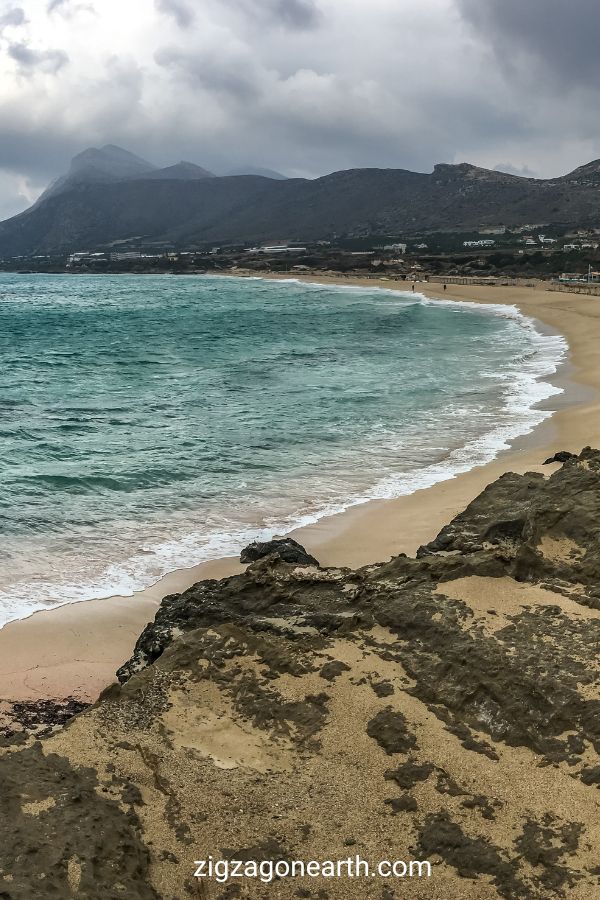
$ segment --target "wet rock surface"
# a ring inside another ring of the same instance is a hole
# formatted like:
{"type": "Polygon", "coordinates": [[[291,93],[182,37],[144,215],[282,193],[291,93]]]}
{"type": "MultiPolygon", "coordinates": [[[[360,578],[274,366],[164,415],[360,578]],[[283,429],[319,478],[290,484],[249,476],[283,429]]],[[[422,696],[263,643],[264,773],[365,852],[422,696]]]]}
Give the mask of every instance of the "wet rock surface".
{"type": "Polygon", "coordinates": [[[0,852],[0,897],[267,897],[267,889],[254,881],[225,886],[193,880],[193,859],[202,858],[345,859],[356,854],[375,863],[379,859],[432,859],[433,877],[383,884],[382,881],[284,879],[269,887],[279,897],[594,898],[600,893],[597,854],[600,821],[600,452],[588,448],[549,476],[507,474],[490,486],[413,558],[403,556],[358,570],[323,568],[294,541],[249,549],[247,572],[221,581],[206,581],[166,599],[101,701],[37,743],[27,737],[0,747],[0,807],[5,821],[33,816],[31,829],[6,827],[0,852]],[[103,842],[118,840],[128,859],[105,843],[115,862],[110,870],[99,859],[103,842]],[[37,852],[41,841],[54,847],[52,855],[37,852]]]}

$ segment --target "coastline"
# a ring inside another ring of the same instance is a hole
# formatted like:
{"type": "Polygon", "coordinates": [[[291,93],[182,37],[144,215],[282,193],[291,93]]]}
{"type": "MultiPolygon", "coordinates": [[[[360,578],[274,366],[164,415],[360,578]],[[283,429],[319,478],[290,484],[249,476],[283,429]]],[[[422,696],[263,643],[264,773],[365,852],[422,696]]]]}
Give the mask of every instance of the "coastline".
{"type": "MultiPolygon", "coordinates": [[[[600,341],[600,308],[591,297],[552,292],[539,288],[462,285],[450,285],[442,295],[441,285],[418,284],[416,290],[431,298],[516,306],[523,314],[566,338],[569,346],[569,368],[565,394],[552,399],[553,415],[491,462],[398,499],[370,501],[290,533],[324,564],[356,566],[383,561],[402,552],[413,554],[419,545],[433,538],[444,524],[466,506],[485,486],[507,470],[552,472],[553,466],[542,467],[543,460],[558,450],[579,451],[585,444],[600,445],[600,341]]],[[[115,669],[128,657],[139,634],[165,595],[183,590],[202,578],[219,578],[243,570],[236,559],[223,559],[169,574],[152,587],[130,597],[83,601],[38,613],[7,625],[0,632],[0,699],[7,701],[74,697],[86,701],[93,700],[114,678],[115,669]]],[[[409,284],[360,278],[322,277],[307,275],[293,278],[314,283],[406,290],[409,284]]],[[[563,385],[565,376],[561,373],[558,380],[563,385]]]]}

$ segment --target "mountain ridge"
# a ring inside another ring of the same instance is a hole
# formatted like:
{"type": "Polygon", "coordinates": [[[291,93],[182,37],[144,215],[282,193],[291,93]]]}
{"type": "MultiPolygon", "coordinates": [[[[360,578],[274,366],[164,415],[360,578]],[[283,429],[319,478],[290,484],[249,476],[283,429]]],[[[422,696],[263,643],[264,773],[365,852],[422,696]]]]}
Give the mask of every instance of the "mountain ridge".
{"type": "Polygon", "coordinates": [[[183,160],[173,165],[159,169],[155,168],[151,172],[139,174],[136,179],[161,180],[167,179],[182,180],[195,180],[205,178],[213,178],[217,177],[215,174],[200,166],[191,162],[183,160]]]}
{"type": "Polygon", "coordinates": [[[294,178],[278,180],[258,175],[216,176],[194,163],[183,162],[161,169],[111,144],[99,150],[92,148],[77,156],[68,174],[53,184],[30,209],[0,223],[0,254],[5,256],[69,252],[87,247],[98,247],[140,236],[146,243],[183,246],[217,243],[252,243],[282,239],[311,241],[343,235],[396,234],[420,231],[469,231],[484,225],[522,226],[532,224],[600,225],[600,160],[593,161],[555,179],[537,179],[486,169],[467,163],[438,163],[430,174],[401,169],[358,168],[342,170],[314,179],[294,178]]]}

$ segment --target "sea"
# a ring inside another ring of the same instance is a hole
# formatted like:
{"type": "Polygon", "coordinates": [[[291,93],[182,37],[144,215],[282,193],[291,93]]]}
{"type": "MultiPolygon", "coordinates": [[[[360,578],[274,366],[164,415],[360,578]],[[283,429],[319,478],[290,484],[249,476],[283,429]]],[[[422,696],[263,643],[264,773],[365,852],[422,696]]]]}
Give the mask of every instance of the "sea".
{"type": "Polygon", "coordinates": [[[0,274],[0,626],[41,609],[91,598],[133,594],[170,571],[236,553],[252,540],[268,538],[372,499],[397,497],[451,478],[491,459],[550,415],[546,401],[560,390],[550,382],[568,349],[562,337],[543,333],[514,307],[430,300],[416,292],[216,276],[0,274]]]}

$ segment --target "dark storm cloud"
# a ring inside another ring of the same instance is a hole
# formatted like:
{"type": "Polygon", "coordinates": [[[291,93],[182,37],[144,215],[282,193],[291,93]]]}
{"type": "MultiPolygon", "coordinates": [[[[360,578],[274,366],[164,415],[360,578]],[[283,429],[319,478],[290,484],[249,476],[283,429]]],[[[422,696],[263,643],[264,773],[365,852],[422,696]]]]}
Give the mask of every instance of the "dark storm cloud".
{"type": "Polygon", "coordinates": [[[236,100],[244,102],[258,98],[260,90],[256,82],[258,75],[246,59],[230,58],[223,52],[185,53],[175,46],[158,49],[155,55],[155,61],[161,67],[172,70],[187,81],[208,91],[227,95],[236,100]]]}
{"type": "Polygon", "coordinates": [[[46,119],[33,123],[25,122],[22,116],[13,111],[11,115],[5,113],[2,117],[2,141],[0,141],[0,169],[13,172],[20,172],[39,180],[46,182],[64,170],[66,160],[80,149],[79,142],[71,136],[51,127],[51,122],[46,119]]]}
{"type": "Polygon", "coordinates": [[[589,82],[600,75],[600,3],[595,0],[478,0],[457,0],[463,15],[494,48],[500,62],[511,66],[511,55],[518,51],[526,54],[533,65],[539,65],[544,69],[546,76],[550,75],[566,88],[581,86],[597,87],[589,82]]]}
{"type": "Polygon", "coordinates": [[[293,30],[308,30],[317,27],[323,17],[316,0],[224,0],[224,4],[246,13],[252,18],[258,21],[263,22],[293,30]]]}
{"type": "Polygon", "coordinates": [[[600,0],[393,0],[46,0],[0,0],[0,210],[24,208],[26,197],[68,168],[69,158],[87,146],[121,145],[163,166],[186,157],[215,172],[248,165],[271,167],[296,176],[316,177],[339,169],[382,166],[429,172],[436,162],[467,162],[515,173],[552,178],[600,155],[600,125],[590,110],[595,110],[594,91],[600,91],[600,55],[597,51],[600,0]],[[98,18],[90,40],[90,13],[98,18]]]}
{"type": "Polygon", "coordinates": [[[24,9],[20,7],[13,7],[5,13],[0,16],[0,31],[6,27],[23,25],[27,21],[24,9]]]}
{"type": "Polygon", "coordinates": [[[155,0],[157,9],[162,12],[174,18],[178,25],[182,28],[189,28],[193,23],[195,19],[194,13],[190,5],[184,0],[155,0]]]}
{"type": "Polygon", "coordinates": [[[281,22],[284,26],[293,28],[306,29],[314,28],[318,25],[320,18],[320,12],[316,4],[313,0],[277,0],[269,4],[272,16],[281,22]]]}
{"type": "Polygon", "coordinates": [[[55,74],[68,63],[69,58],[65,51],[52,49],[46,50],[37,50],[32,48],[24,43],[11,43],[8,48],[8,54],[18,65],[22,73],[29,74],[39,71],[50,74],[55,74]]]}

